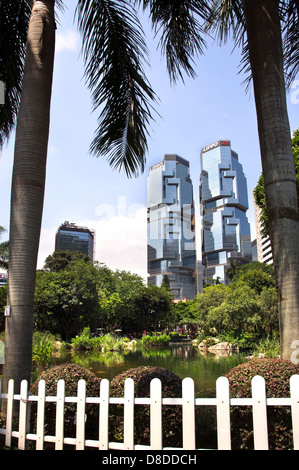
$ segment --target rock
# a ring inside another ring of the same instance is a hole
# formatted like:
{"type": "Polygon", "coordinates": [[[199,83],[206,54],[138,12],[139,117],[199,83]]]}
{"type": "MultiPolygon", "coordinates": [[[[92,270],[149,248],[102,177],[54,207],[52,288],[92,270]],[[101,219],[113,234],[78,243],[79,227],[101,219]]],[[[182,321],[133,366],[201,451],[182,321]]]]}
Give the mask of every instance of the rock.
{"type": "Polygon", "coordinates": [[[209,349],[208,347],[209,352],[214,352],[226,350],[225,351],[235,352],[239,350],[238,346],[232,344],[228,342],[222,342],[209,347],[209,349]]]}

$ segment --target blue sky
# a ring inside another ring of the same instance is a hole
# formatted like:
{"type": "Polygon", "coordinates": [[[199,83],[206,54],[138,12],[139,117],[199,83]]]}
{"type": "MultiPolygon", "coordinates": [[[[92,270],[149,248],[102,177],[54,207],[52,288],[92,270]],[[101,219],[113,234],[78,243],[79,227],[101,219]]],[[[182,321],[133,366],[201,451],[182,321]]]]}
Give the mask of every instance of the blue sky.
{"type": "MultiPolygon", "coordinates": [[[[165,63],[160,51],[156,51],[156,41],[146,18],[143,19],[151,54],[150,67],[146,68],[147,77],[160,99],[156,108],[159,114],[151,125],[146,169],[143,175],[133,179],[127,179],[125,175],[111,169],[104,158],[95,158],[88,153],[96,126],[97,115],[91,112],[91,99],[83,78],[83,67],[80,55],[81,40],[74,24],[72,6],[61,14],[57,32],[55,66],[52,99],[46,187],[38,267],[42,267],[46,256],[54,252],[55,234],[59,225],[67,220],[96,230],[96,259],[107,264],[112,269],[125,269],[146,277],[146,186],[149,167],[163,159],[164,154],[175,153],[189,161],[196,208],[198,255],[200,260],[200,222],[198,192],[200,170],[200,152],[202,147],[219,139],[231,140],[232,148],[237,152],[247,179],[249,202],[248,219],[251,225],[252,240],[255,236],[253,201],[252,192],[261,173],[261,165],[253,90],[245,94],[244,75],[239,73],[240,50],[232,51],[232,45],[222,46],[211,42],[204,56],[200,56],[196,63],[197,76],[194,80],[186,77],[185,84],[179,83],[174,87],[170,86],[165,63]]],[[[0,214],[0,224],[9,230],[10,189],[13,160],[14,134],[0,156],[0,185],[1,191],[0,214]]],[[[299,127],[299,81],[295,80],[292,92],[287,96],[291,131],[299,127]]],[[[8,239],[8,231],[1,240],[8,239]]]]}

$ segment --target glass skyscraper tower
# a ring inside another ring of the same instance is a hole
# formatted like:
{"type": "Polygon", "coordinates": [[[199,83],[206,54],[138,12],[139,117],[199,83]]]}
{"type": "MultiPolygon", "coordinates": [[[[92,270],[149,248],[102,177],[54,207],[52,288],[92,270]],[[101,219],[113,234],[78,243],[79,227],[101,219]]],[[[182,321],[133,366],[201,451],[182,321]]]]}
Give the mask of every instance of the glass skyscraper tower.
{"type": "Polygon", "coordinates": [[[200,198],[202,221],[202,262],[204,266],[204,281],[212,278],[226,284],[226,268],[230,266],[230,260],[239,260],[243,262],[251,261],[251,243],[250,226],[247,219],[248,202],[247,183],[242,167],[238,160],[238,154],[231,149],[231,141],[218,141],[203,148],[201,152],[200,198]]]}
{"type": "Polygon", "coordinates": [[[193,299],[196,294],[196,256],[195,245],[193,187],[189,170],[189,162],[176,155],[165,155],[163,161],[151,167],[149,173],[147,185],[147,225],[148,251],[147,255],[148,265],[148,282],[154,285],[161,286],[165,274],[168,278],[171,290],[175,299],[193,299]]]}

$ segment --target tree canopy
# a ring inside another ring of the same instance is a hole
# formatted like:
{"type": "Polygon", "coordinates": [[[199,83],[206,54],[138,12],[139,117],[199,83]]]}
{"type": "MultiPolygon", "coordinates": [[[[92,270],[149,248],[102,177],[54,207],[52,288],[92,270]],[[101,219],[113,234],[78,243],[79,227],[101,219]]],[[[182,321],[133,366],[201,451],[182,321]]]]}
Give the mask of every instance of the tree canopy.
{"type": "Polygon", "coordinates": [[[75,252],[56,252],[47,258],[44,270],[37,271],[34,312],[34,325],[36,330],[45,330],[61,334],[64,339],[68,339],[81,332],[87,325],[94,333],[98,327],[108,332],[120,329],[124,333],[141,333],[144,329],[149,330],[161,329],[173,323],[173,311],[172,296],[167,289],[154,286],[146,286],[140,276],[123,270],[113,271],[100,262],[91,263],[86,256],[80,256],[75,252]]]}

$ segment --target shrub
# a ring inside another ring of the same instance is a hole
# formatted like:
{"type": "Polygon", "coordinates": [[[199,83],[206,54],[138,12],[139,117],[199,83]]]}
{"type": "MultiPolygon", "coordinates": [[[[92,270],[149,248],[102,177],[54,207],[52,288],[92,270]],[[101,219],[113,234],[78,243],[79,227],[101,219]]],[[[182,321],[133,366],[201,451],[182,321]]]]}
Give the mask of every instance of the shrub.
{"type": "Polygon", "coordinates": [[[141,340],[141,344],[144,346],[164,346],[168,345],[171,339],[172,338],[168,335],[164,334],[159,334],[161,335],[152,335],[154,336],[147,335],[143,336],[141,340]]]}
{"type": "MultiPolygon", "coordinates": [[[[110,396],[117,397],[122,397],[124,393],[124,382],[126,378],[133,378],[134,382],[135,397],[150,397],[150,383],[153,378],[160,378],[162,385],[162,398],[180,398],[182,395],[182,381],[178,376],[169,370],[160,367],[142,366],[135,369],[134,368],[118,375],[111,381],[110,388],[110,396]]],[[[211,449],[217,447],[216,416],[215,407],[201,406],[195,407],[196,437],[196,444],[197,448],[204,448],[211,449]]],[[[162,406],[162,423],[163,427],[162,436],[162,441],[163,447],[182,447],[182,410],[181,406],[176,405],[162,406]]],[[[135,444],[150,445],[150,405],[135,405],[134,422],[135,427],[134,432],[135,444]]],[[[110,420],[111,418],[110,441],[123,441],[123,405],[112,405],[110,420]]]]}
{"type": "MultiPolygon", "coordinates": [[[[230,396],[234,398],[237,397],[251,397],[252,393],[251,388],[251,381],[254,376],[259,375],[265,378],[267,399],[273,397],[277,398],[290,396],[290,377],[295,374],[299,374],[299,365],[295,365],[288,361],[280,359],[254,359],[246,363],[241,364],[231,370],[227,375],[230,385],[230,396]]],[[[291,415],[291,411],[289,407],[281,406],[267,406],[268,429],[269,445],[270,450],[289,449],[293,448],[291,415]]],[[[232,442],[233,448],[242,449],[253,449],[252,413],[251,407],[233,407],[231,416],[232,430],[232,442]]]]}
{"type": "MultiPolygon", "coordinates": [[[[101,379],[96,377],[91,371],[75,364],[63,364],[52,368],[42,373],[31,387],[30,391],[32,395],[38,395],[38,382],[43,379],[46,383],[46,394],[52,396],[57,396],[57,382],[62,378],[65,382],[65,396],[77,396],[77,391],[78,381],[83,378],[86,382],[86,392],[87,396],[99,396],[101,379]]],[[[86,436],[90,439],[98,439],[98,405],[86,404],[86,436]]],[[[64,422],[65,436],[70,437],[75,437],[76,433],[75,419],[76,413],[76,403],[65,403],[65,415],[64,422]]],[[[46,403],[45,420],[46,426],[45,433],[55,436],[56,407],[55,403],[46,403]]],[[[36,410],[33,409],[33,422],[36,423],[36,410]]]]}
{"type": "MultiPolygon", "coordinates": [[[[110,388],[110,395],[113,397],[122,397],[124,393],[124,383],[126,378],[133,378],[135,387],[135,397],[150,397],[150,383],[153,378],[160,378],[162,385],[162,396],[176,398],[181,397],[182,389],[181,379],[171,371],[160,367],[144,366],[131,369],[118,375],[111,381],[110,388]]],[[[181,446],[182,433],[181,416],[181,407],[177,406],[163,406],[162,411],[163,433],[163,446],[181,446]]],[[[135,436],[135,444],[150,445],[150,405],[135,405],[135,419],[134,420],[135,428],[134,432],[135,436]]],[[[123,405],[113,405],[111,408],[111,420],[110,439],[114,441],[123,439],[123,405]]]]}

